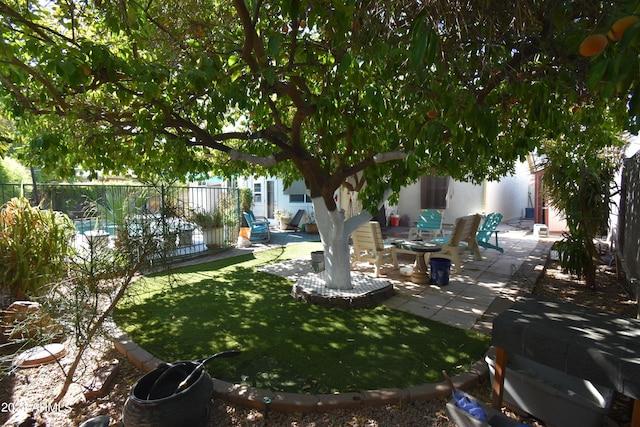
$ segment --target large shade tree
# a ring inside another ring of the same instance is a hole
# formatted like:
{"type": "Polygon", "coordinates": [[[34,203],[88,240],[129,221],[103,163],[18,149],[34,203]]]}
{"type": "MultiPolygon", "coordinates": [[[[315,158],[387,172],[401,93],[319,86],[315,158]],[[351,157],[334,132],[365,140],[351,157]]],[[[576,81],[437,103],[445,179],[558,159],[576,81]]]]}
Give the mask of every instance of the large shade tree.
{"type": "Polygon", "coordinates": [[[640,53],[640,3],[636,1],[629,1],[625,8],[620,9],[608,10],[606,18],[595,22],[580,46],[579,53],[594,59],[587,80],[588,88],[600,94],[606,99],[619,99],[628,100],[628,113],[626,129],[636,135],[640,129],[640,94],[639,77],[640,65],[632,58],[637,58],[640,53]]]}
{"type": "Polygon", "coordinates": [[[327,282],[331,288],[350,288],[348,236],[388,197],[423,174],[440,174],[473,181],[500,178],[541,141],[556,137],[573,119],[575,108],[588,105],[604,116],[622,114],[618,103],[591,96],[586,83],[590,60],[577,54],[579,42],[609,16],[628,12],[631,6],[598,1],[525,0],[518,2],[463,1],[201,0],[74,0],[42,2],[0,0],[0,101],[5,111],[17,122],[30,159],[69,175],[75,166],[117,173],[132,170],[142,178],[161,172],[166,178],[211,173],[220,175],[266,173],[283,177],[287,183],[303,177],[309,189],[327,259],[327,282]],[[348,220],[339,209],[333,194],[343,185],[358,192],[366,211],[348,220]]]}

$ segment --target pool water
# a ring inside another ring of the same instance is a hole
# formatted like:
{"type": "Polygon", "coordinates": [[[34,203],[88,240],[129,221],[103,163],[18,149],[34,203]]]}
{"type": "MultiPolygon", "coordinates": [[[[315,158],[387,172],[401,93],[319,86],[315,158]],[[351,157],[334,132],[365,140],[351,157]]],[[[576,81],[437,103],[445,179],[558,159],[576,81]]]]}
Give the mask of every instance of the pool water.
{"type": "MultiPolygon", "coordinates": [[[[92,231],[96,229],[96,219],[82,219],[80,220],[74,220],[74,223],[79,234],[83,234],[88,231],[92,231]]],[[[115,236],[115,225],[110,224],[108,225],[103,225],[99,228],[106,231],[112,236],[115,236]]]]}

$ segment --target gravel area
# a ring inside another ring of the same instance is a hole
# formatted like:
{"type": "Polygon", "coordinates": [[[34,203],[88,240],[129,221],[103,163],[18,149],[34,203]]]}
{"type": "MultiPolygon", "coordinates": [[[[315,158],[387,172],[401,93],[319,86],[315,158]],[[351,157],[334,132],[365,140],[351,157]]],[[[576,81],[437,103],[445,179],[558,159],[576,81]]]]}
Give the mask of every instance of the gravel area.
{"type": "Polygon", "coordinates": [[[261,412],[253,410],[247,410],[227,405],[222,402],[214,402],[211,422],[208,426],[277,426],[300,427],[341,426],[360,427],[397,426],[430,426],[439,427],[456,426],[449,421],[444,410],[445,404],[444,399],[420,402],[412,402],[402,406],[398,405],[392,405],[373,407],[366,407],[356,410],[336,410],[324,413],[307,414],[297,413],[291,414],[276,412],[269,413],[266,420],[261,412]]]}

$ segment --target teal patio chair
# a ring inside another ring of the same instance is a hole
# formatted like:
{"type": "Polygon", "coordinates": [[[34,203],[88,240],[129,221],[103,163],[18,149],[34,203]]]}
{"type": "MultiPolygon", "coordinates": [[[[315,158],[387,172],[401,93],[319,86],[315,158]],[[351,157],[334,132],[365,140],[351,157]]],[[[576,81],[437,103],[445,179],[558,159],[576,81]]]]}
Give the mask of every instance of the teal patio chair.
{"type": "Polygon", "coordinates": [[[265,243],[270,241],[270,232],[268,223],[266,224],[263,222],[255,222],[251,215],[247,212],[243,212],[246,221],[250,228],[250,236],[249,240],[252,242],[261,242],[265,243]]]}
{"type": "Polygon", "coordinates": [[[251,209],[247,212],[253,223],[259,225],[264,225],[269,226],[269,222],[268,218],[264,217],[262,217],[259,219],[257,219],[253,211],[251,209]]]}
{"type": "Polygon", "coordinates": [[[482,224],[478,229],[476,239],[479,246],[490,249],[494,249],[504,254],[504,249],[498,246],[498,232],[496,229],[503,217],[502,214],[494,212],[487,215],[482,224]],[[495,234],[495,244],[491,242],[492,238],[495,234]]]}
{"type": "Polygon", "coordinates": [[[432,209],[428,209],[422,211],[418,219],[416,227],[418,237],[423,237],[423,233],[429,234],[432,238],[443,237],[444,235],[443,228],[442,230],[443,216],[439,210],[432,209]]]}

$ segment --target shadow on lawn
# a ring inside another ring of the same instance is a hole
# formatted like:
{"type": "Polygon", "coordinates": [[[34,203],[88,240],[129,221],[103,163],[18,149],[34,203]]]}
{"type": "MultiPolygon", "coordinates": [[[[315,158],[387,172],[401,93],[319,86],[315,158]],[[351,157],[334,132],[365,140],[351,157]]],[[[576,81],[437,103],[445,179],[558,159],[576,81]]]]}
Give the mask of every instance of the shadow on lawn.
{"type": "Polygon", "coordinates": [[[181,269],[178,284],[118,309],[115,320],[138,344],[163,360],[170,361],[197,359],[227,349],[242,349],[240,357],[218,360],[209,367],[210,374],[222,380],[281,391],[315,393],[326,393],[403,387],[439,381],[442,369],[455,373],[478,360],[489,346],[488,338],[384,307],[350,310],[322,307],[299,302],[290,296],[291,282],[280,277],[256,271],[251,265],[261,262],[249,256],[226,260],[212,268],[208,267],[181,269]]]}

